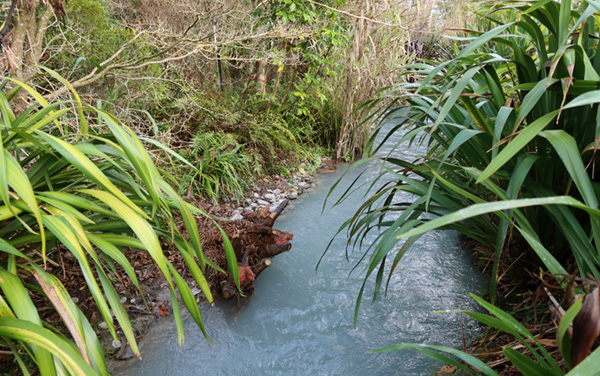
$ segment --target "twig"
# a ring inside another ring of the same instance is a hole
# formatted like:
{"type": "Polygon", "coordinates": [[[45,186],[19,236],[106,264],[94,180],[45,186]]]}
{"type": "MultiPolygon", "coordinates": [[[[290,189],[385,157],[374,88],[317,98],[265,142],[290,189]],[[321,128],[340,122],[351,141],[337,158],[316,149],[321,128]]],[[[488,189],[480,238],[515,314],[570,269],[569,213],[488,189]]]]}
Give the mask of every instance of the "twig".
{"type": "MultiPolygon", "coordinates": [[[[341,10],[313,0],[305,0],[308,2],[313,4],[333,11],[347,16],[349,17],[367,21],[368,22],[385,26],[399,28],[405,31],[411,31],[411,29],[407,27],[403,26],[399,24],[393,24],[381,21],[361,15],[357,15],[346,11],[341,10]]],[[[424,31],[420,33],[429,34],[436,34],[431,32],[426,32],[424,31]]]]}

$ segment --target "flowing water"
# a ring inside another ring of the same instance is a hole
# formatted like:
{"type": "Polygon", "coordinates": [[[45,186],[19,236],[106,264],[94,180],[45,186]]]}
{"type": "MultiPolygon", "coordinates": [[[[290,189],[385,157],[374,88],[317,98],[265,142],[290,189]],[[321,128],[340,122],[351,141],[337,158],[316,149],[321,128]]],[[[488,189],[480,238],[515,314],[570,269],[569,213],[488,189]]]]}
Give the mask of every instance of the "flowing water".
{"type": "MultiPolygon", "coordinates": [[[[433,313],[437,310],[477,308],[468,294],[482,291],[484,280],[472,265],[468,253],[460,247],[457,234],[453,232],[433,232],[425,235],[407,253],[391,280],[387,296],[371,304],[368,288],[361,308],[357,328],[353,327],[354,305],[363,278],[356,272],[349,274],[361,255],[360,250],[349,254],[350,262],[345,259],[345,236],[337,237],[316,272],[315,267],[326,246],[340,225],[353,214],[360,204],[364,188],[341,205],[321,212],[327,192],[348,166],[340,165],[335,173],[323,174],[317,177],[317,187],[294,202],[276,222],[276,228],[295,233],[292,250],[273,259],[272,265],[260,275],[255,284],[255,294],[243,308],[229,301],[219,301],[212,307],[205,304],[200,307],[208,334],[217,346],[209,344],[189,316],[185,318],[185,346],[178,346],[175,323],[167,318],[152,328],[140,345],[144,361],[132,360],[115,370],[114,375],[175,376],[206,375],[421,375],[434,373],[436,362],[413,351],[398,351],[371,355],[367,351],[402,342],[414,342],[459,346],[462,340],[460,317],[457,313],[433,313]]],[[[360,179],[366,185],[375,178],[379,168],[376,162],[348,173],[348,183],[363,169],[367,170],[360,179]]],[[[477,333],[478,326],[465,318],[464,325],[467,340],[477,333]]],[[[405,147],[401,154],[410,159],[415,151],[405,147]]]]}

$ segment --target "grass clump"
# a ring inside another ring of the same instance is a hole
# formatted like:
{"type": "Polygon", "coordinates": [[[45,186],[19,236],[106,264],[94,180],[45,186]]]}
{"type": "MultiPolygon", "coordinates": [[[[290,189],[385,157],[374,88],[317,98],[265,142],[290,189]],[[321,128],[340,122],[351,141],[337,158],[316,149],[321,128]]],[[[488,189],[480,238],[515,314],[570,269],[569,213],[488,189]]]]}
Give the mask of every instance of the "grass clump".
{"type": "MultiPolygon", "coordinates": [[[[376,133],[405,132],[402,141],[424,142],[428,152],[417,162],[384,157],[382,174],[391,178],[393,182],[378,187],[376,192],[344,226],[355,239],[363,238],[367,232],[380,230],[378,243],[365,252],[366,267],[365,282],[376,270],[375,297],[383,286],[385,261],[391,260],[391,274],[410,245],[426,232],[437,229],[452,229],[493,248],[489,297],[492,303],[496,301],[500,259],[510,256],[510,248],[517,241],[525,242],[528,259],[559,277],[572,270],[581,277],[600,281],[600,224],[597,165],[600,68],[600,55],[597,42],[600,30],[597,20],[600,8],[595,2],[537,1],[533,2],[496,2],[484,9],[485,30],[473,32],[455,44],[456,56],[438,61],[423,60],[407,67],[412,79],[392,86],[387,95],[367,104],[372,116],[392,128],[378,128],[376,133]],[[403,191],[417,196],[414,202],[397,201],[396,196],[403,191]],[[386,102],[391,104],[378,113],[377,106],[386,102]]],[[[559,364],[542,349],[530,349],[533,359],[507,347],[504,354],[524,374],[562,374],[566,371],[596,368],[600,361],[598,350],[580,364],[559,364]]],[[[491,304],[476,298],[495,317],[469,313],[486,324],[514,334],[523,343],[532,335],[523,328],[515,326],[515,320],[491,304]]],[[[455,355],[485,375],[497,373],[476,359],[453,350],[434,348],[455,355]]],[[[421,347],[419,351],[440,359],[433,347],[421,347]]],[[[577,312],[563,318],[560,327],[568,326],[577,312]]],[[[570,359],[567,351],[562,351],[563,358],[570,359]]]]}
{"type": "MultiPolygon", "coordinates": [[[[0,343],[11,352],[23,374],[29,374],[28,364],[35,364],[41,374],[108,375],[105,357],[92,326],[56,275],[65,262],[75,263],[115,343],[121,330],[133,352],[140,357],[133,328],[116,288],[122,270],[135,288],[141,289],[134,269],[122,248],[129,247],[133,252],[147,252],[168,284],[180,343],[184,341],[180,301],[178,296],[206,336],[198,306],[190,288],[163,252],[163,245],[168,244],[179,252],[207,300],[212,301],[212,295],[204,274],[212,263],[203,255],[195,215],[206,215],[199,209],[187,203],[173,189],[179,184],[154,164],[153,158],[130,129],[109,113],[95,107],[83,106],[76,91],[71,90],[72,100],[49,103],[29,85],[10,79],[4,81],[4,90],[0,92],[0,216],[4,224],[0,230],[0,343]],[[13,112],[10,103],[19,88],[33,97],[33,103],[20,114],[13,112]],[[43,319],[48,316],[40,313],[47,308],[48,300],[66,327],[58,327],[43,319]],[[10,81],[18,89],[6,90],[6,81],[10,81]],[[181,218],[182,226],[175,225],[175,217],[181,218]]],[[[44,71],[59,82],[68,86],[68,82],[50,69],[44,71]]],[[[236,260],[233,249],[225,245],[228,260],[236,260]]],[[[229,265],[239,287],[236,262],[229,265]]]]}

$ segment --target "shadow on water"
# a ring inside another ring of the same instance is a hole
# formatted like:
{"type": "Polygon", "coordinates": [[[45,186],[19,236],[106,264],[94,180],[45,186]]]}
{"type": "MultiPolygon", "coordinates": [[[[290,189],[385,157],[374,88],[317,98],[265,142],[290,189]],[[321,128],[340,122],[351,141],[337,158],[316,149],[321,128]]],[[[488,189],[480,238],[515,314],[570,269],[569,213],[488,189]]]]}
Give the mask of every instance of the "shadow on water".
{"type": "MultiPolygon", "coordinates": [[[[295,233],[292,250],[275,258],[272,265],[256,281],[256,294],[243,309],[222,300],[212,307],[205,304],[200,307],[207,330],[216,346],[210,345],[189,316],[185,318],[186,340],[184,347],[178,346],[175,323],[167,319],[156,325],[141,342],[143,361],[134,360],[123,364],[115,371],[115,375],[307,375],[415,375],[432,374],[436,366],[435,361],[410,351],[369,354],[368,350],[402,342],[419,342],[457,346],[462,342],[459,314],[436,313],[432,311],[451,309],[477,309],[467,293],[482,291],[484,280],[471,264],[468,253],[460,248],[457,234],[453,232],[434,232],[424,235],[407,253],[391,280],[388,296],[370,305],[368,290],[362,305],[357,328],[353,328],[354,304],[363,278],[356,273],[348,275],[361,255],[360,250],[349,254],[349,262],[345,258],[345,236],[338,236],[316,272],[315,266],[324,249],[341,224],[355,212],[362,200],[361,191],[340,205],[321,213],[324,200],[330,188],[348,166],[340,165],[335,173],[319,175],[317,188],[299,198],[275,223],[278,229],[295,233]]],[[[363,183],[369,183],[377,174],[380,165],[372,163],[363,167],[363,183]]],[[[467,339],[477,334],[478,325],[464,318],[467,339]]],[[[352,179],[362,170],[354,170],[347,175],[352,179]]]]}

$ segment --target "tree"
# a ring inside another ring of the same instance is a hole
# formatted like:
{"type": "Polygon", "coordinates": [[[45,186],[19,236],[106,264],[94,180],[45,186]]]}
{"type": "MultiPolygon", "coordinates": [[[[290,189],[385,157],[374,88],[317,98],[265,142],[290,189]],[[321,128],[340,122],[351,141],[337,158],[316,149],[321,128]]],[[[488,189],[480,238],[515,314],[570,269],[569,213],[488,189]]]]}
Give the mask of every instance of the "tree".
{"type": "Polygon", "coordinates": [[[7,15],[5,22],[0,32],[0,42],[2,46],[3,57],[0,63],[0,69],[4,71],[8,70],[15,78],[21,81],[27,81],[38,72],[39,63],[43,55],[43,43],[46,32],[54,16],[59,20],[63,20],[65,14],[63,0],[12,0],[7,15]],[[8,32],[12,23],[12,30],[8,32]]]}

